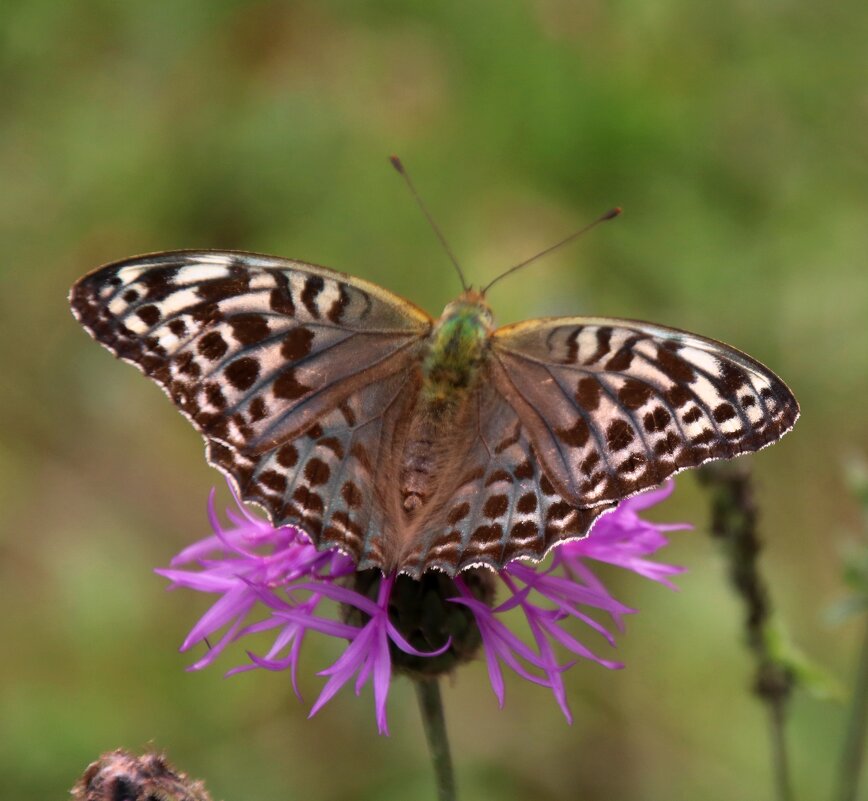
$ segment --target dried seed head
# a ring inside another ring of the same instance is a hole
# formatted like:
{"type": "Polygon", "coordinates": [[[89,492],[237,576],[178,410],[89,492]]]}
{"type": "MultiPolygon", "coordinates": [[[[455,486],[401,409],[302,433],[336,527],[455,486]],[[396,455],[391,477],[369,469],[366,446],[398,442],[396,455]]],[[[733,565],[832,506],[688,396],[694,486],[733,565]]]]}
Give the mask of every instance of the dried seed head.
{"type": "Polygon", "coordinates": [[[121,749],[104,754],[89,766],[71,791],[74,801],[149,801],[154,798],[163,801],[212,801],[202,782],[192,780],[184,774],[175,772],[163,756],[155,753],[147,753],[139,757],[121,749]]]}

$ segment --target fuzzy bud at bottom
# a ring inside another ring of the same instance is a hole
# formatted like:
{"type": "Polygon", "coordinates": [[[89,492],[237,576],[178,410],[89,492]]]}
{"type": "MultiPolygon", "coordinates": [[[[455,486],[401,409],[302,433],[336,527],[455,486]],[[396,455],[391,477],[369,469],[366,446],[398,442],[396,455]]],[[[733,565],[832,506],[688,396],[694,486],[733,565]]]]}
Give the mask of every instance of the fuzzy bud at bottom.
{"type": "Polygon", "coordinates": [[[121,749],[104,754],[88,767],[71,792],[74,801],[150,801],[155,798],[164,801],[212,801],[203,783],[192,780],[184,774],[175,772],[162,755],[149,752],[140,757],[121,749]]]}

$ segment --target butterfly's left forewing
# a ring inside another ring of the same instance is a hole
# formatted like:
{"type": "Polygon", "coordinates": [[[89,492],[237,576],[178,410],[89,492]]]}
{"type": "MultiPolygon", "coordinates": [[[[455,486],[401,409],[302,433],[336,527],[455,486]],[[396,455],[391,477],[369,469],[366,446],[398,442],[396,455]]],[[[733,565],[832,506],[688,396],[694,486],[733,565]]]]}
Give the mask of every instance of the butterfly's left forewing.
{"type": "Polygon", "coordinates": [[[233,478],[243,498],[261,503],[270,513],[275,525],[290,523],[303,527],[321,547],[334,544],[357,556],[370,552],[377,559],[385,532],[397,522],[389,519],[374,476],[389,474],[390,447],[419,389],[415,370],[431,321],[423,311],[378,287],[320,267],[256,254],[180,251],[137,258],[104,267],[78,281],[69,296],[74,313],[90,334],[118,356],[135,364],[161,386],[207,440],[209,460],[233,478]]]}
{"type": "Polygon", "coordinates": [[[564,499],[583,507],[609,503],[656,485],[678,470],[760,449],[778,439],[794,425],[799,412],[795,398],[779,378],[756,360],[722,343],[682,331],[635,321],[603,318],[554,318],[517,323],[494,332],[492,343],[494,382],[525,425],[546,473],[564,499]]]}

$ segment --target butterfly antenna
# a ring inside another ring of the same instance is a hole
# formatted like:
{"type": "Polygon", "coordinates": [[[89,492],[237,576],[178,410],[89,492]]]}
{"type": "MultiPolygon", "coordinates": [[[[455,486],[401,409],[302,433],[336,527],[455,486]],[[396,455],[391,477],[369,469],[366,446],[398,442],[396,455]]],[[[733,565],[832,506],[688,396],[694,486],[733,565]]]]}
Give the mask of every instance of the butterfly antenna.
{"type": "Polygon", "coordinates": [[[404,179],[411,193],[445,250],[457,271],[464,291],[468,291],[469,288],[464,276],[462,269],[442,232],[434,220],[415,188],[399,157],[395,155],[389,157],[392,165],[396,170],[404,179]]]}
{"type": "Polygon", "coordinates": [[[589,224],[562,240],[503,272],[487,284],[480,292],[484,295],[495,284],[504,278],[522,268],[564,246],[603,222],[613,219],[621,214],[621,208],[617,207],[608,211],[589,224]]]}

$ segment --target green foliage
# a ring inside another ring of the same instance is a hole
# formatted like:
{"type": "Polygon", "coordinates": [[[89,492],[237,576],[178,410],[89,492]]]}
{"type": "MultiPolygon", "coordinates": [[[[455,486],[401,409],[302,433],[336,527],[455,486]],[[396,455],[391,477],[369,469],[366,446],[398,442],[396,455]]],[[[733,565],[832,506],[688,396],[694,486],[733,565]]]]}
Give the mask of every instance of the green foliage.
{"type": "Polygon", "coordinates": [[[765,647],[770,659],[792,677],[793,687],[806,693],[815,699],[842,701],[845,697],[845,692],[840,682],[829,670],[822,666],[815,660],[808,657],[792,642],[785,628],[778,619],[772,619],[764,628],[765,647]]]}

